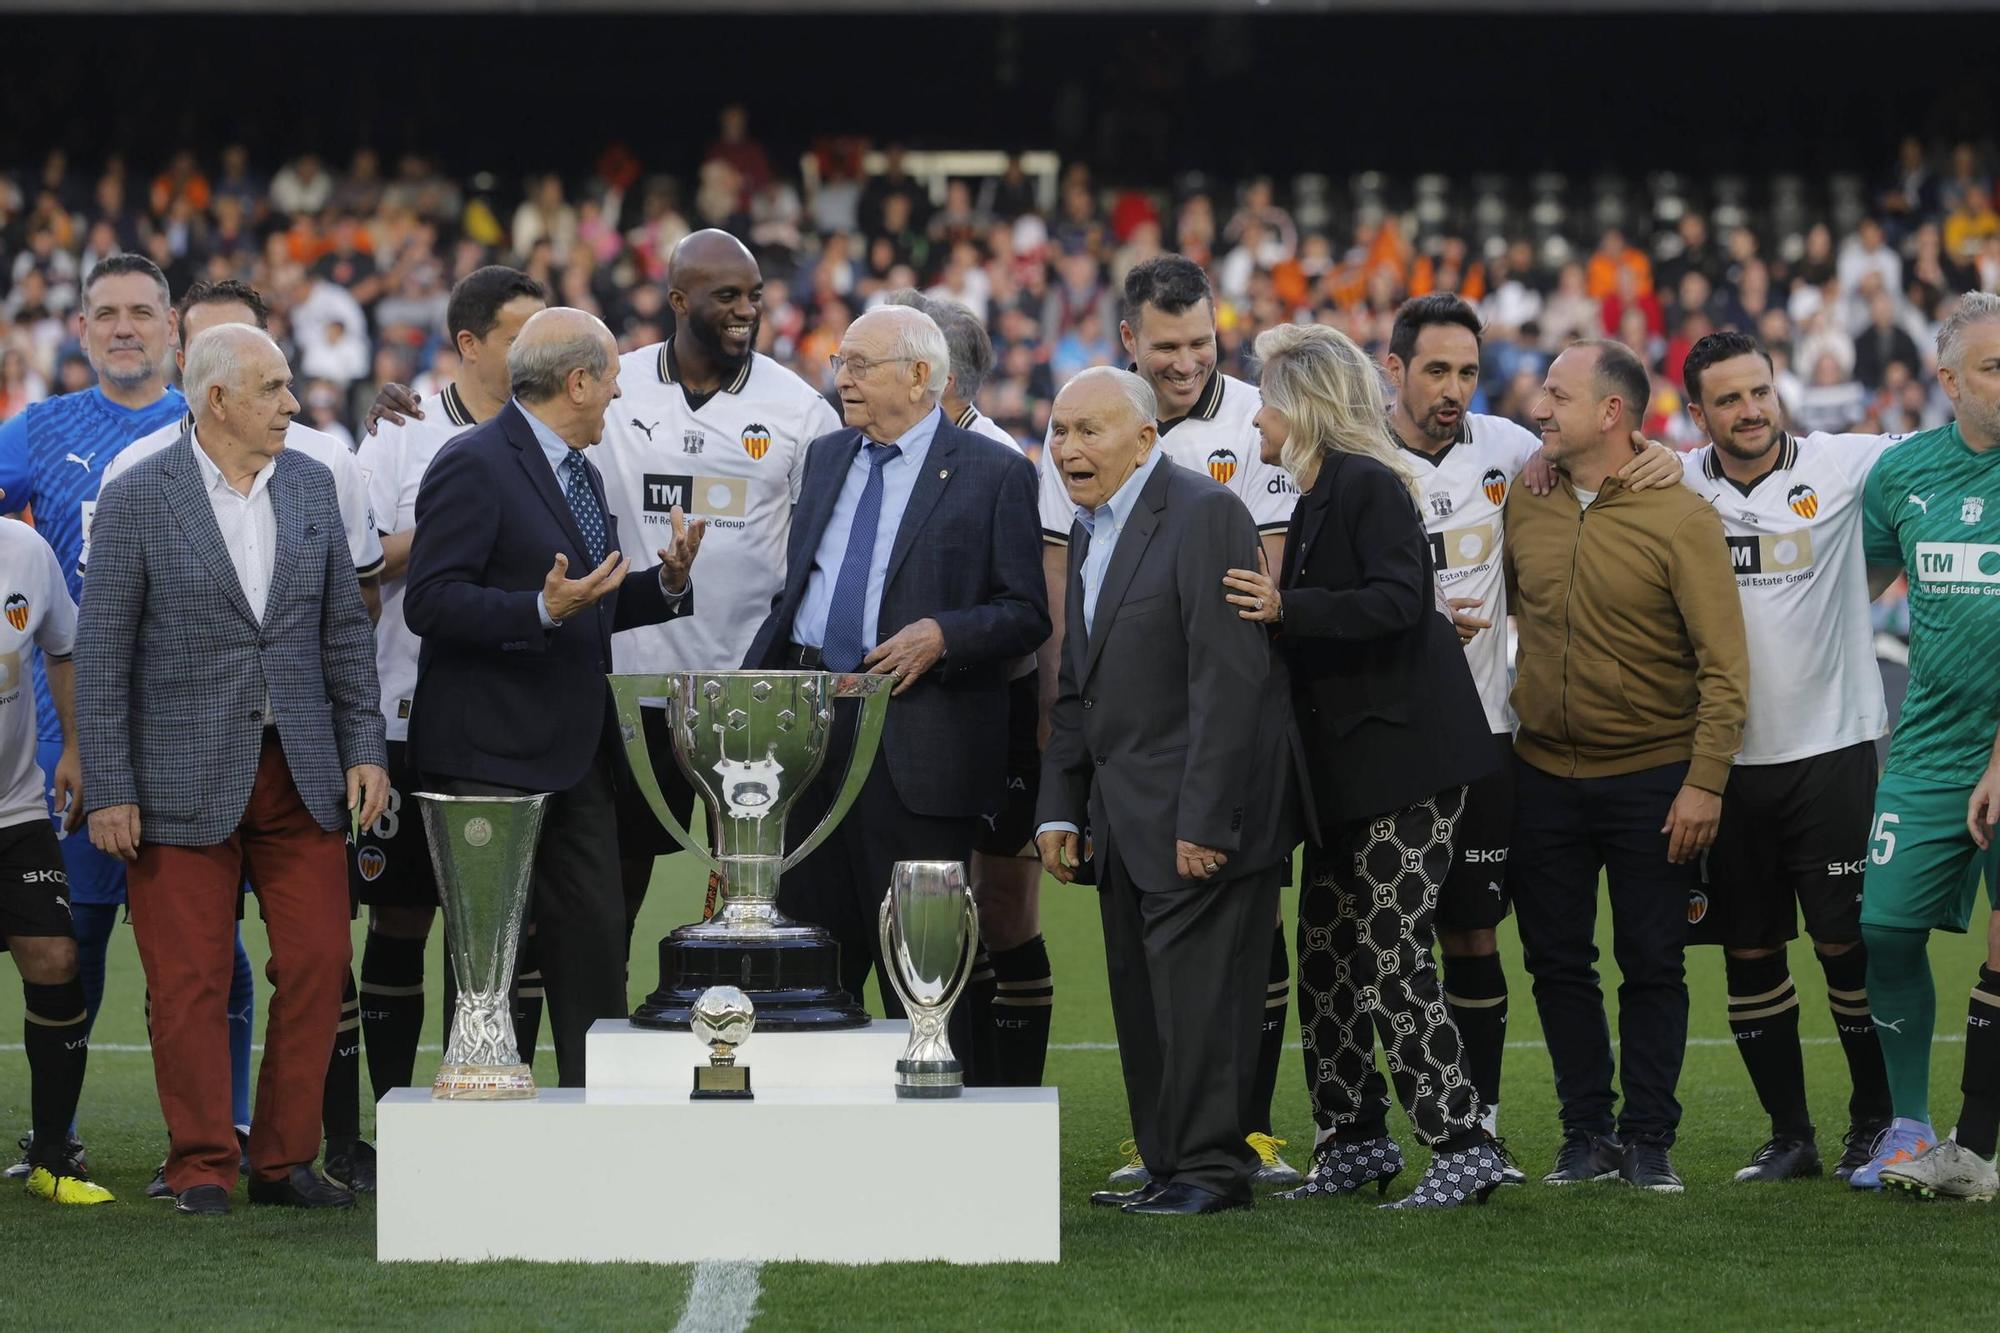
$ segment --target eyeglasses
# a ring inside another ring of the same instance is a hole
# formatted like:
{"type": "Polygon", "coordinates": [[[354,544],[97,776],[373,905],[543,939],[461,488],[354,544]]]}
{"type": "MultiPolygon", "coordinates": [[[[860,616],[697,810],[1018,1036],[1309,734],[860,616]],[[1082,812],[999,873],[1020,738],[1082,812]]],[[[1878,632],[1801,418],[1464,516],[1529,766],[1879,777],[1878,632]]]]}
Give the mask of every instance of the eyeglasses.
{"type": "Polygon", "coordinates": [[[918,358],[898,357],[871,359],[856,357],[846,357],[837,354],[829,356],[829,362],[833,371],[837,376],[845,367],[857,379],[865,377],[876,367],[883,364],[904,363],[913,363],[918,358]]]}

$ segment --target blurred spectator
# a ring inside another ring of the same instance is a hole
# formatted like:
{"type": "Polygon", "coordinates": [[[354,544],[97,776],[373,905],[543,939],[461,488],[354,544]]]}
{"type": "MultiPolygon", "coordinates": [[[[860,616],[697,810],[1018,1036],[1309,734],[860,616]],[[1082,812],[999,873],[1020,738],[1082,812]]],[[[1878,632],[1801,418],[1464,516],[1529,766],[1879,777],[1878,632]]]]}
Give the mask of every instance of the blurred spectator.
{"type": "Polygon", "coordinates": [[[708,147],[704,162],[724,162],[734,171],[740,191],[736,206],[739,211],[747,209],[752,198],[772,180],[772,172],[763,147],[749,135],[747,110],[742,104],[730,104],[722,109],[718,116],[719,137],[708,147]]]}
{"type": "Polygon", "coordinates": [[[1861,384],[1851,378],[1849,371],[1832,352],[1822,352],[1812,364],[1811,378],[1807,387],[1798,393],[1792,416],[1795,426],[1803,432],[1823,431],[1834,432],[1843,430],[1861,418],[1865,402],[1865,395],[1861,384]]]}
{"type": "Polygon", "coordinates": [[[563,263],[577,238],[578,221],[576,211],[565,201],[562,179],[557,173],[551,172],[537,177],[529,193],[514,213],[510,231],[514,253],[527,254],[541,241],[549,244],[554,262],[563,263]]]}
{"type": "Polygon", "coordinates": [[[1620,292],[1620,274],[1630,273],[1632,280],[1630,291],[1635,296],[1648,296],[1652,293],[1653,279],[1650,261],[1644,253],[1628,245],[1623,230],[1611,228],[1603,232],[1596,249],[1590,259],[1587,272],[1587,292],[1594,299],[1603,300],[1620,292]]]}
{"type": "Polygon", "coordinates": [[[1886,291],[1876,291],[1869,301],[1870,318],[1868,326],[1855,340],[1854,378],[1871,393],[1882,388],[1891,367],[1900,365],[1911,375],[1922,365],[1915,339],[1898,323],[1895,299],[1886,291]]]}
{"type": "Polygon", "coordinates": [[[1842,294],[1851,294],[1859,287],[1864,277],[1870,274],[1877,275],[1883,286],[1890,290],[1901,290],[1901,260],[1895,251],[1888,246],[1880,222],[1871,217],[1862,219],[1855,234],[1842,245],[1837,264],[1837,275],[1842,294]]]}
{"type": "Polygon", "coordinates": [[[328,205],[333,195],[334,183],[316,154],[308,153],[280,169],[270,182],[269,201],[277,213],[294,217],[317,213],[328,205]]]}

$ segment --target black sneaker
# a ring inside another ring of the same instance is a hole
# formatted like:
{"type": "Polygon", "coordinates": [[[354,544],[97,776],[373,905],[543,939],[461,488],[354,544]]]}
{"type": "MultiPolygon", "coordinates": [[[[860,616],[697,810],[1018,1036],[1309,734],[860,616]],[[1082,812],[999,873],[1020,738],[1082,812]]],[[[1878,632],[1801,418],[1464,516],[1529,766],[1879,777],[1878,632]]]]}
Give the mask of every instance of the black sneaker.
{"type": "Polygon", "coordinates": [[[1853,1124],[1843,1139],[1844,1150],[1833,1171],[1835,1178],[1844,1183],[1849,1182],[1854,1173],[1873,1160],[1876,1142],[1888,1127],[1886,1123],[1853,1124]]]}
{"type": "Polygon", "coordinates": [[[1824,1167],[1814,1138],[1775,1137],[1756,1150],[1750,1163],[1736,1172],[1733,1179],[1740,1182],[1774,1181],[1821,1177],[1824,1167]]]}
{"type": "Polygon", "coordinates": [[[1673,1168],[1667,1144],[1656,1140],[1633,1140],[1625,1146],[1624,1162],[1619,1174],[1626,1183],[1645,1190],[1667,1193],[1678,1193],[1684,1190],[1683,1183],[1673,1168]]]}
{"type": "Polygon", "coordinates": [[[1620,1174],[1624,1160],[1623,1151],[1615,1137],[1577,1132],[1571,1132],[1565,1136],[1553,1169],[1543,1177],[1544,1184],[1563,1185],[1613,1179],[1620,1174]]]}
{"type": "MultiPolygon", "coordinates": [[[[85,1180],[89,1179],[87,1156],[84,1144],[74,1135],[69,1135],[59,1170],[52,1168],[54,1174],[71,1176],[85,1180]]],[[[37,1164],[32,1155],[33,1132],[16,1140],[22,1154],[18,1162],[9,1165],[0,1176],[6,1179],[25,1179],[37,1164]]]]}
{"type": "Polygon", "coordinates": [[[376,1192],[376,1152],[366,1140],[357,1139],[338,1143],[328,1142],[321,1171],[327,1179],[343,1189],[359,1194],[376,1192]]]}

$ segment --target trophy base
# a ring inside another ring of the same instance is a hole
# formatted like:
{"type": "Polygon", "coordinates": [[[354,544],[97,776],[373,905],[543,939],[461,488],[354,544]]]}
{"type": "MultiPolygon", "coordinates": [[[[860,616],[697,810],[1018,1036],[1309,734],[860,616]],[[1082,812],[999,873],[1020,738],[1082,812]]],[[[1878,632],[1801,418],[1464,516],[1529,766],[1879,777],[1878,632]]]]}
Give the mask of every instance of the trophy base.
{"type": "Polygon", "coordinates": [[[899,1099],[947,1099],[960,1097],[964,1090],[962,1066],[957,1060],[911,1060],[899,1059],[896,1063],[895,1093],[899,1099]]]}
{"type": "Polygon", "coordinates": [[[447,1063],[440,1068],[432,1087],[432,1098],[440,1100],[529,1100],[537,1097],[538,1089],[528,1065],[495,1066],[447,1063]]]}
{"type": "Polygon", "coordinates": [[[754,1098],[751,1086],[749,1066],[739,1064],[719,1065],[712,1063],[694,1066],[691,1100],[750,1100],[754,1098]]]}
{"type": "Polygon", "coordinates": [[[677,931],[660,942],[661,985],[631,1016],[635,1027],[688,1031],[692,1006],[710,986],[734,986],[744,991],[754,1005],[758,1032],[829,1030],[867,1026],[871,1019],[862,1005],[842,988],[839,978],[839,946],[822,932],[752,941],[737,938],[713,939],[677,931]]]}

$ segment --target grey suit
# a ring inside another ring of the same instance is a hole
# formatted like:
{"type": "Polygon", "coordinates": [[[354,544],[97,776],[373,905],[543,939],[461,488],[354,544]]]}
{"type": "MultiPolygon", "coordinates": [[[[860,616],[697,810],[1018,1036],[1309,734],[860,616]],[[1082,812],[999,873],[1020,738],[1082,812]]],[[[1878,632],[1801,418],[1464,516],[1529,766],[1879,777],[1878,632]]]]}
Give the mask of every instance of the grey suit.
{"type": "Polygon", "coordinates": [[[186,846],[219,844],[236,829],[250,800],[264,735],[266,689],[291,775],[308,811],[323,830],[339,830],[347,824],[345,771],[358,764],[387,764],[372,631],[354,574],[330,472],[313,459],[289,450],[278,455],[269,491],[277,518],[277,549],[264,624],[253,617],[217,528],[189,434],[135,467],[100,493],[92,524],[93,549],[78,626],[76,703],[87,810],[136,802],[148,842],[186,846]]]}
{"type": "Polygon", "coordinates": [[[1089,543],[1080,523],[1071,531],[1067,630],[1037,813],[1038,823],[1067,822],[1090,829],[1116,1021],[1135,1137],[1152,1173],[1228,1196],[1247,1199],[1253,1158],[1244,1142],[1277,893],[1295,836],[1288,692],[1262,626],[1242,619],[1225,600],[1224,570],[1256,566],[1257,531],[1242,503],[1224,487],[1164,458],[1143,484],[1104,576],[1089,633],[1083,627],[1080,570],[1089,543]],[[1221,875],[1205,882],[1180,878],[1174,857],[1177,838],[1228,853],[1221,875]]]}

